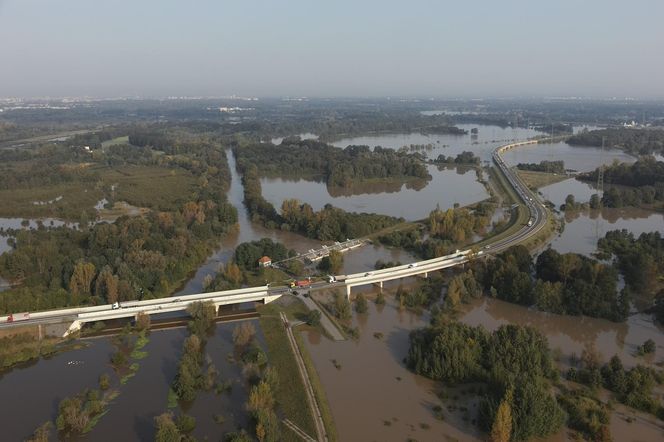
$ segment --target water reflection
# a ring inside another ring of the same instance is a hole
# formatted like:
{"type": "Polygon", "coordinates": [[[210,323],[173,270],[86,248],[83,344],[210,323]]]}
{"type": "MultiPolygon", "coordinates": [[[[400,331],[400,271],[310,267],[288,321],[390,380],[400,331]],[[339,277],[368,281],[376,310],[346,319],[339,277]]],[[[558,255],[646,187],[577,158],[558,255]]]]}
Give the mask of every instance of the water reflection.
{"type": "Polygon", "coordinates": [[[432,177],[429,182],[417,181],[406,183],[357,185],[344,190],[328,188],[324,182],[275,178],[262,178],[261,181],[264,197],[279,209],[284,199],[293,198],[309,203],[315,210],[319,210],[326,204],[331,204],[346,211],[375,213],[415,220],[426,218],[437,205],[444,209],[453,207],[456,202],[462,206],[478,202],[489,197],[483,185],[477,179],[475,169],[466,168],[462,169],[444,168],[429,165],[428,170],[432,177]]]}
{"type": "Polygon", "coordinates": [[[664,214],[635,208],[627,208],[625,209],[610,209],[579,211],[564,214],[564,230],[551,243],[551,247],[562,253],[572,252],[588,255],[596,251],[598,239],[603,238],[607,231],[625,229],[637,236],[643,233],[657,231],[664,234],[664,214]]]}
{"type": "Polygon", "coordinates": [[[459,128],[469,132],[465,135],[437,134],[405,133],[372,135],[347,138],[332,142],[334,146],[345,148],[349,145],[367,145],[371,147],[380,146],[385,148],[398,149],[404,146],[419,145],[432,145],[431,150],[424,150],[431,159],[436,158],[441,154],[448,156],[455,156],[463,151],[472,151],[484,161],[490,161],[493,149],[499,145],[512,141],[530,138],[543,133],[532,129],[504,127],[476,124],[458,124],[459,128]],[[478,128],[477,136],[469,134],[473,128],[478,128]]]}
{"type": "MultiPolygon", "coordinates": [[[[217,273],[220,264],[228,262],[232,257],[235,249],[240,243],[259,239],[267,237],[282,243],[287,247],[300,252],[321,247],[322,242],[304,237],[295,233],[278,230],[272,230],[251,222],[243,203],[244,191],[240,177],[236,170],[236,160],[231,150],[226,151],[231,173],[231,186],[227,195],[229,200],[238,210],[238,225],[236,229],[225,236],[221,242],[220,246],[194,274],[176,294],[186,294],[201,293],[203,289],[203,281],[206,275],[213,275],[217,273]]],[[[381,246],[373,246],[354,249],[344,255],[344,262],[343,273],[353,273],[373,268],[374,264],[377,260],[411,262],[415,260],[409,253],[399,250],[390,250],[381,246]]]]}
{"type": "Polygon", "coordinates": [[[563,160],[565,164],[565,168],[581,172],[585,172],[594,170],[602,164],[610,165],[614,160],[631,163],[637,159],[617,149],[606,149],[602,152],[601,148],[585,146],[571,146],[562,141],[557,143],[545,143],[528,145],[510,150],[503,154],[503,158],[508,164],[515,165],[519,163],[538,163],[544,160],[551,161],[563,160]]]}
{"type": "Polygon", "coordinates": [[[605,362],[615,354],[619,355],[626,366],[630,367],[643,362],[643,358],[635,357],[637,347],[648,339],[653,339],[661,349],[664,344],[664,336],[661,329],[653,323],[650,315],[638,314],[630,316],[626,323],[615,323],[607,320],[586,317],[566,316],[542,312],[496,299],[486,298],[467,305],[459,320],[473,326],[482,325],[488,330],[494,330],[507,323],[532,326],[537,329],[546,336],[552,349],[559,349],[562,357],[560,363],[567,364],[571,355],[580,356],[582,350],[593,343],[600,352],[605,362]]]}

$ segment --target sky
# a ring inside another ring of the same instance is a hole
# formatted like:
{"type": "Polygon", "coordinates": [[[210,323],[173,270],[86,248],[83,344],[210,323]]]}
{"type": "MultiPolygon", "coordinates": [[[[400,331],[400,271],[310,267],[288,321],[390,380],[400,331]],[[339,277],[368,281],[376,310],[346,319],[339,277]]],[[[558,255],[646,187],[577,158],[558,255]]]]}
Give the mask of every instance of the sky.
{"type": "Polygon", "coordinates": [[[430,1],[416,0],[233,0],[0,0],[0,97],[86,96],[97,97],[164,97],[168,96],[349,97],[407,96],[426,97],[508,97],[557,96],[664,98],[664,1],[660,0],[501,0],[430,1]]]}

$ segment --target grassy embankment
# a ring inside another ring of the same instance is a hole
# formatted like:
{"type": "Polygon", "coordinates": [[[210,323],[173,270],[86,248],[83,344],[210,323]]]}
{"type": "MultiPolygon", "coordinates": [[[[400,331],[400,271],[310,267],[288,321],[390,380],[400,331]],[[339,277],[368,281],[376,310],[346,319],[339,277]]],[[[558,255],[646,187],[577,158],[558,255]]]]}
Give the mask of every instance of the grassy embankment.
{"type": "Polygon", "coordinates": [[[532,191],[540,188],[546,186],[569,179],[570,177],[566,175],[543,172],[520,170],[516,170],[522,180],[532,191]]]}
{"type": "MultiPolygon", "coordinates": [[[[307,395],[302,381],[298,373],[298,368],[288,340],[284,326],[279,317],[279,311],[283,311],[292,320],[300,319],[309,311],[299,300],[295,300],[287,306],[272,304],[259,307],[260,322],[268,347],[269,361],[276,369],[279,375],[279,386],[277,397],[278,405],[284,417],[289,419],[310,435],[315,437],[315,428],[311,409],[307,405],[307,395]]],[[[325,393],[313,364],[299,334],[295,332],[295,336],[301,351],[322,415],[330,441],[338,440],[334,423],[325,393]]],[[[282,425],[282,434],[285,440],[300,441],[299,437],[289,429],[282,425]]]]}
{"type": "Polygon", "coordinates": [[[7,369],[19,364],[45,357],[49,357],[61,352],[83,348],[86,344],[58,338],[50,337],[39,340],[36,336],[28,332],[0,338],[0,370],[7,369]]]}
{"type": "MultiPolygon", "coordinates": [[[[509,184],[503,174],[494,168],[492,168],[490,173],[495,185],[496,190],[501,193],[504,203],[509,204],[520,204],[517,208],[511,212],[511,217],[507,227],[499,232],[489,236],[481,241],[475,244],[479,249],[488,244],[495,242],[512,235],[525,226],[530,218],[530,213],[519,198],[515,191],[509,184]]],[[[530,249],[534,249],[546,242],[550,235],[554,233],[556,229],[556,222],[549,211],[546,225],[535,235],[521,243],[530,249]]]]}

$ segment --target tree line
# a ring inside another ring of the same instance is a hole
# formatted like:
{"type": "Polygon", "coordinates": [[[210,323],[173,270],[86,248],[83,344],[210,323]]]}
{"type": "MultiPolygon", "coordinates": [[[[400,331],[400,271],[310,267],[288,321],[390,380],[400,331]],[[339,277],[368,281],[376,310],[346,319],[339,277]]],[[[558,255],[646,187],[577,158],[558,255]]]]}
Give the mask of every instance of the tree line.
{"type": "MultiPolygon", "coordinates": [[[[658,232],[643,233],[637,237],[632,233],[624,229],[607,232],[598,242],[599,257],[605,259],[613,258],[624,279],[628,289],[651,303],[654,301],[658,312],[664,313],[663,305],[664,301],[664,286],[660,277],[664,272],[664,237],[658,232]]],[[[664,314],[659,319],[664,321],[664,314]]]]}
{"type": "Polygon", "coordinates": [[[628,317],[630,296],[629,290],[617,290],[618,271],[612,266],[582,255],[571,253],[561,254],[553,249],[547,249],[539,255],[534,266],[529,252],[523,245],[514,246],[499,254],[494,259],[478,261],[474,267],[477,280],[481,282],[485,292],[506,301],[529,306],[534,305],[541,310],[559,314],[580,315],[604,318],[617,322],[622,322],[628,317]]]}
{"type": "Polygon", "coordinates": [[[535,163],[518,163],[516,167],[520,170],[554,173],[557,174],[564,174],[565,170],[564,161],[560,160],[554,161],[542,160],[539,164],[535,163]]]}
{"type": "MultiPolygon", "coordinates": [[[[612,165],[604,168],[604,182],[610,185],[601,198],[601,202],[604,207],[620,208],[626,206],[639,206],[643,204],[664,203],[664,162],[655,160],[653,156],[644,156],[632,164],[614,162],[612,165]]],[[[577,178],[585,181],[596,182],[599,172],[599,168],[594,171],[581,175],[577,178]]]]}
{"type": "Polygon", "coordinates": [[[235,147],[234,152],[240,168],[245,169],[252,163],[261,175],[286,176],[313,176],[322,177],[331,187],[346,187],[354,183],[369,179],[405,179],[412,178],[427,179],[431,178],[426,167],[418,156],[377,147],[373,151],[367,146],[352,146],[342,149],[314,140],[301,140],[291,144],[281,144],[277,146],[267,146],[263,144],[250,144],[235,147]]]}
{"type": "Polygon", "coordinates": [[[443,154],[439,155],[433,162],[436,164],[453,164],[472,165],[476,165],[480,164],[480,158],[472,152],[468,151],[464,151],[455,157],[450,156],[446,156],[443,154]]]}
{"type": "Polygon", "coordinates": [[[597,130],[581,132],[568,138],[567,143],[571,145],[586,146],[601,146],[603,138],[606,147],[621,149],[635,155],[648,155],[660,152],[664,152],[664,129],[643,129],[621,128],[610,128],[597,130]]]}
{"type": "Polygon", "coordinates": [[[258,170],[255,164],[248,164],[240,166],[244,188],[244,202],[253,222],[261,223],[267,227],[296,232],[308,237],[325,241],[343,241],[349,238],[357,238],[404,221],[402,218],[397,218],[384,215],[348,212],[328,204],[316,212],[308,203],[301,203],[295,199],[283,200],[280,214],[273,205],[263,197],[258,170]]]}
{"type": "Polygon", "coordinates": [[[555,434],[562,426],[565,420],[565,414],[551,392],[551,384],[558,376],[546,338],[534,328],[515,325],[505,325],[490,334],[482,327],[473,327],[456,322],[436,323],[435,316],[431,326],[411,332],[409,349],[406,361],[408,367],[416,373],[452,385],[479,382],[486,386],[482,389],[479,416],[479,426],[490,434],[493,441],[520,441],[555,434]]]}

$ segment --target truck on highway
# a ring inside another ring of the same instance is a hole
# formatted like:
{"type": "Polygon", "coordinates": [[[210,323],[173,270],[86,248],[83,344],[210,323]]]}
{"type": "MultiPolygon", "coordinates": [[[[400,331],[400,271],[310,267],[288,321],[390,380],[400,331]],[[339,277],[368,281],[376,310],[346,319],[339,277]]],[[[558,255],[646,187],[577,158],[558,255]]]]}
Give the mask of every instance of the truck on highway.
{"type": "Polygon", "coordinates": [[[290,283],[290,287],[292,288],[297,287],[303,288],[304,287],[308,287],[311,283],[311,281],[309,280],[301,280],[297,281],[293,281],[290,283]]]}
{"type": "Polygon", "coordinates": [[[529,227],[533,225],[533,221],[531,217],[531,220],[530,218],[527,224],[529,227]]]}
{"type": "Polygon", "coordinates": [[[22,321],[30,319],[30,315],[29,312],[24,312],[26,313],[22,313],[10,314],[7,319],[7,322],[15,322],[22,321]]]}

